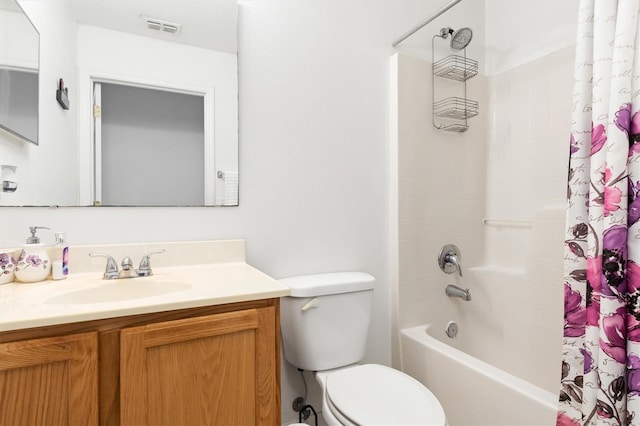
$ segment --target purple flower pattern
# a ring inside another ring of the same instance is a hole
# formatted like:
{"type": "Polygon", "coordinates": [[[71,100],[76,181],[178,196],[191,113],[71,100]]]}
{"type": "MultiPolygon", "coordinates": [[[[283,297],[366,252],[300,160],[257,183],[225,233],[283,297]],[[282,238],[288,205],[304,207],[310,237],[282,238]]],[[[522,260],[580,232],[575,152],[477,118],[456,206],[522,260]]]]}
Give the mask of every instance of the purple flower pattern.
{"type": "Polygon", "coordinates": [[[48,265],[48,260],[40,258],[40,256],[36,255],[26,255],[26,251],[22,250],[17,260],[17,270],[24,270],[30,267],[41,267],[44,269],[46,269],[48,265]]]}
{"type": "MultiPolygon", "coordinates": [[[[591,113],[592,109],[576,110],[569,143],[570,157],[568,187],[568,214],[565,241],[564,313],[563,353],[560,400],[556,424],[560,426],[595,424],[626,426],[637,424],[640,415],[640,103],[631,97],[632,89],[610,94],[609,102],[615,102],[615,113],[608,117],[591,113]],[[588,148],[588,156],[582,148],[588,148]]],[[[576,83],[576,92],[591,93],[587,79],[576,83]]],[[[616,76],[625,74],[620,70],[613,72],[617,64],[613,64],[612,74],[616,76]]]]}
{"type": "Polygon", "coordinates": [[[618,110],[615,114],[615,124],[618,129],[624,132],[628,135],[630,131],[631,127],[631,103],[624,103],[618,110]]]}
{"type": "Polygon", "coordinates": [[[636,396],[640,396],[640,357],[635,354],[630,354],[627,359],[627,365],[628,369],[627,378],[627,382],[628,394],[636,396]]]}
{"type": "Polygon", "coordinates": [[[621,294],[625,290],[626,282],[627,241],[627,227],[620,225],[615,225],[610,228],[605,230],[603,234],[602,275],[606,284],[601,286],[601,294],[608,296],[616,296],[621,294]]]}
{"type": "Polygon", "coordinates": [[[605,143],[607,139],[605,131],[605,128],[603,124],[599,124],[592,127],[591,148],[590,155],[593,155],[601,150],[605,143]]]}
{"type": "MultiPolygon", "coordinates": [[[[629,196],[628,217],[628,224],[631,225],[635,224],[640,218],[640,181],[633,181],[629,178],[629,185],[628,192],[629,196]]],[[[640,142],[633,145],[638,147],[640,154],[640,142]]]]}
{"type": "Polygon", "coordinates": [[[8,253],[0,253],[0,275],[11,274],[14,270],[16,262],[12,255],[8,253]]]}
{"type": "Polygon", "coordinates": [[[593,356],[591,352],[583,348],[580,348],[580,352],[584,358],[584,372],[585,374],[591,372],[593,368],[593,363],[594,361],[593,356]]]}
{"type": "Polygon", "coordinates": [[[574,135],[572,135],[574,134],[570,135],[570,155],[574,155],[575,154],[579,151],[579,148],[576,142],[574,135]]]}
{"type": "Polygon", "coordinates": [[[623,364],[626,360],[626,309],[621,306],[615,313],[602,317],[602,328],[605,336],[600,338],[600,346],[603,351],[617,362],[623,364]]]}
{"type": "Polygon", "coordinates": [[[564,308],[565,316],[564,337],[577,337],[584,334],[585,322],[585,310],[583,306],[581,306],[582,298],[580,293],[571,289],[569,285],[565,283],[564,292],[565,307],[564,308]]]}

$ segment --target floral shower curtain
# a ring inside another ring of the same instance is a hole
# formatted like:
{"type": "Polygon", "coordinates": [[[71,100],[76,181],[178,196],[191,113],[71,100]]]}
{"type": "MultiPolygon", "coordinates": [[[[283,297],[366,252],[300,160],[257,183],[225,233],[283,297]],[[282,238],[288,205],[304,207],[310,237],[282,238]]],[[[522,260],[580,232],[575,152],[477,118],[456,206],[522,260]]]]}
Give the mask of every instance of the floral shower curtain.
{"type": "Polygon", "coordinates": [[[565,313],[560,401],[557,418],[557,425],[619,425],[640,424],[640,113],[640,54],[635,54],[638,43],[638,13],[640,0],[581,0],[579,16],[568,186],[567,228],[565,246],[565,269],[564,292],[565,313]]]}

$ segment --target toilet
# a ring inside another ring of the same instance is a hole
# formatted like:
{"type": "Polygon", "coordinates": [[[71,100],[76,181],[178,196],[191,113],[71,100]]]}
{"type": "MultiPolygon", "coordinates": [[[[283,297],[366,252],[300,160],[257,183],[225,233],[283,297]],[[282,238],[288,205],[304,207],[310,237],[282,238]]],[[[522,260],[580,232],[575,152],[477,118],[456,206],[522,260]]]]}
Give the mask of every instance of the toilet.
{"type": "Polygon", "coordinates": [[[322,391],[322,412],[328,426],[351,425],[367,426],[372,425],[446,425],[445,414],[437,398],[420,382],[400,371],[378,364],[357,364],[364,356],[369,325],[375,279],[370,274],[359,272],[343,272],[293,277],[279,280],[291,290],[290,296],[281,298],[281,322],[283,354],[288,362],[299,369],[313,371],[322,391]]]}

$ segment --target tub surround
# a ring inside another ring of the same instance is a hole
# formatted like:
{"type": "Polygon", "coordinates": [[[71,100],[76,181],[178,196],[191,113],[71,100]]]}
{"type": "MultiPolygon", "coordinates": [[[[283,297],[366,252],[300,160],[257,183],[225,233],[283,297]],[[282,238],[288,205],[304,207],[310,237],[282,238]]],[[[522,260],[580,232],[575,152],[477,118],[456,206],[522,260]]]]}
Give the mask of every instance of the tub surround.
{"type": "Polygon", "coordinates": [[[279,282],[247,264],[245,260],[245,242],[241,240],[207,241],[91,246],[70,246],[70,275],[66,280],[54,281],[50,279],[42,282],[29,284],[16,282],[0,285],[0,331],[6,331],[166,311],[281,297],[289,294],[289,290],[279,282]],[[119,263],[124,256],[130,256],[136,266],[142,256],[150,251],[161,248],[166,249],[165,253],[152,256],[153,276],[113,280],[102,280],[106,259],[89,257],[89,252],[102,252],[110,254],[119,263]],[[146,294],[131,286],[159,286],[157,294],[153,290],[146,294]],[[133,290],[131,297],[114,295],[120,284],[124,292],[133,290]],[[79,290],[88,299],[78,299],[79,290]],[[96,296],[92,297],[90,288],[96,290],[96,296]],[[100,300],[100,294],[106,294],[105,301],[100,300]]]}
{"type": "MultiPolygon", "coordinates": [[[[431,63],[399,52],[392,62],[392,90],[396,90],[397,114],[397,205],[398,232],[397,305],[393,365],[400,368],[403,355],[401,330],[425,324],[457,322],[460,327],[459,343],[464,335],[469,335],[469,344],[461,350],[555,394],[558,386],[558,360],[561,354],[564,212],[566,185],[566,149],[556,142],[565,138],[571,102],[563,102],[567,87],[557,88],[558,76],[570,76],[572,55],[568,48],[495,76],[483,75],[470,80],[482,104],[496,106],[487,110],[486,119],[475,122],[466,134],[454,139],[449,135],[437,134],[423,118],[430,113],[431,63]],[[435,260],[439,251],[445,243],[455,243],[462,252],[463,276],[443,274],[435,260]],[[446,296],[448,285],[470,290],[472,301],[446,296]],[[535,166],[523,167],[524,158],[536,159],[526,165],[545,164],[544,174],[535,166]],[[529,227],[510,226],[511,220],[531,222],[529,227]],[[528,114],[523,114],[516,106],[526,100],[528,114]],[[434,185],[442,176],[448,176],[448,185],[434,185]],[[548,144],[541,148],[534,141],[539,139],[548,144]]],[[[433,391],[447,409],[451,396],[459,393],[443,386],[433,387],[433,391]]]]}

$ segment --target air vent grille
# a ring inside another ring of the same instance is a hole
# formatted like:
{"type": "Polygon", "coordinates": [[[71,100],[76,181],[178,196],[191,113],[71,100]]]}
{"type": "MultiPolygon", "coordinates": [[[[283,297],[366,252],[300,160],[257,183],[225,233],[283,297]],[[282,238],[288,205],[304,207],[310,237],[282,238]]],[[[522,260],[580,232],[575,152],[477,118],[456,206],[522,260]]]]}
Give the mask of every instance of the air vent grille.
{"type": "Polygon", "coordinates": [[[151,18],[146,16],[142,16],[143,21],[145,24],[146,28],[157,31],[159,31],[170,34],[176,34],[180,32],[181,24],[176,23],[154,18],[151,18]]]}

